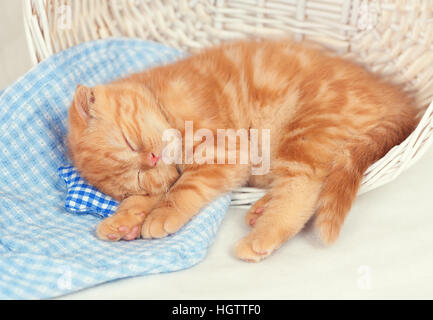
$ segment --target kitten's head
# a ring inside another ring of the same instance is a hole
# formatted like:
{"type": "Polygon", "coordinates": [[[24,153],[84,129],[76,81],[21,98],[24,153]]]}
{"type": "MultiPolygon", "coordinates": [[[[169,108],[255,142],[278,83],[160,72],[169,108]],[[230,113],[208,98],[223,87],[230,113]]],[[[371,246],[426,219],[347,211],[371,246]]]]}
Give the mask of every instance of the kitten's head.
{"type": "Polygon", "coordinates": [[[154,96],[147,88],[133,84],[120,83],[92,88],[78,86],[72,105],[69,110],[69,124],[68,143],[71,159],[80,173],[89,183],[118,200],[134,194],[155,194],[166,192],[178,177],[178,173],[175,167],[167,165],[160,160],[163,147],[162,137],[163,131],[170,127],[161,111],[154,96]]]}

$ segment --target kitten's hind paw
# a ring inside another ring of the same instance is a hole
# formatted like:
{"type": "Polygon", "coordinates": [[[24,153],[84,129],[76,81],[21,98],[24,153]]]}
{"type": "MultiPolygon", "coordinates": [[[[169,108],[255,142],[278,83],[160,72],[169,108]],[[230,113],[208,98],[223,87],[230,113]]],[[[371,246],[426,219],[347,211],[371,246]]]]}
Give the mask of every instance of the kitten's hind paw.
{"type": "Polygon", "coordinates": [[[273,236],[261,236],[257,235],[252,232],[237,243],[235,247],[235,255],[239,258],[245,261],[250,262],[258,262],[262,260],[272,254],[281,244],[279,241],[274,241],[273,236]]]}
{"type": "Polygon", "coordinates": [[[263,207],[252,207],[247,214],[245,218],[246,224],[252,227],[256,224],[257,221],[263,213],[265,208],[263,207]]]}
{"type": "Polygon", "coordinates": [[[254,228],[254,226],[259,218],[261,217],[265,210],[268,203],[271,198],[270,194],[266,194],[266,195],[257,201],[250,209],[247,214],[245,218],[246,224],[254,228]]]}

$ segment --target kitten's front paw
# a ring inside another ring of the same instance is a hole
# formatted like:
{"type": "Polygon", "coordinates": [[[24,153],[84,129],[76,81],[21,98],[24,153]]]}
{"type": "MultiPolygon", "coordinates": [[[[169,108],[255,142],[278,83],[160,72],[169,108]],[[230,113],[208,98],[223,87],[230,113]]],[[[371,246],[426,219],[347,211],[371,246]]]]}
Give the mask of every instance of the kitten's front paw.
{"type": "Polygon", "coordinates": [[[134,240],[140,236],[141,228],[146,215],[151,209],[151,205],[153,202],[142,197],[132,196],[132,197],[125,199],[120,205],[116,213],[112,216],[102,221],[98,226],[96,232],[97,236],[102,240],[115,241],[122,240],[134,240]]]}
{"type": "Polygon", "coordinates": [[[161,238],[165,237],[170,234],[177,232],[188,220],[185,216],[179,213],[176,209],[169,207],[161,207],[153,210],[145,220],[142,227],[141,234],[143,238],[151,239],[152,238],[161,238]]]}
{"type": "Polygon", "coordinates": [[[131,240],[135,240],[140,234],[140,229],[144,215],[142,212],[143,217],[136,217],[128,215],[114,215],[104,220],[99,224],[97,228],[96,233],[99,239],[109,241],[118,241],[122,239],[130,241],[131,240]]]}

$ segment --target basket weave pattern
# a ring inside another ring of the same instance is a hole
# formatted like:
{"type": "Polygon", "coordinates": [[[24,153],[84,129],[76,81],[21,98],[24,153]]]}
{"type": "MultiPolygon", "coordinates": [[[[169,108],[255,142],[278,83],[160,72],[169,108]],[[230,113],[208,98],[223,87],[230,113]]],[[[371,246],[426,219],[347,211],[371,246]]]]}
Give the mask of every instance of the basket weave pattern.
{"type": "MultiPolygon", "coordinates": [[[[360,193],[366,192],[391,181],[420,158],[432,142],[433,112],[433,17],[433,1],[427,0],[228,0],[23,0],[25,23],[30,54],[35,64],[57,52],[85,41],[110,37],[131,37],[151,40],[190,52],[200,48],[217,44],[222,41],[250,37],[288,37],[298,40],[311,40],[333,49],[340,54],[361,64],[372,71],[381,74],[392,82],[400,84],[415,97],[420,113],[420,122],[416,130],[400,145],[395,147],[384,157],[371,166],[365,174],[360,193]]],[[[248,206],[264,194],[262,189],[242,188],[234,192],[232,205],[248,206]]]]}

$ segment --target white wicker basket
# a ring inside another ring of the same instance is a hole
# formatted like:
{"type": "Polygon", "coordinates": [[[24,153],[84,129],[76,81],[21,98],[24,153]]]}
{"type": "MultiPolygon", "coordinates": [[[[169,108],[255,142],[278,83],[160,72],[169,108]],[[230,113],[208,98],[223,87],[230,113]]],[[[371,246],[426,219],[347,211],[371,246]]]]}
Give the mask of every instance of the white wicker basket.
{"type": "MultiPolygon", "coordinates": [[[[56,52],[85,41],[114,36],[138,37],[163,43],[173,47],[189,51],[216,44],[224,40],[249,37],[293,37],[298,40],[307,38],[332,48],[341,54],[362,64],[372,71],[382,74],[394,82],[401,84],[414,95],[420,110],[421,120],[416,130],[400,145],[395,147],[384,157],[369,168],[365,175],[360,192],[365,192],[391,181],[420,158],[432,142],[433,106],[433,20],[433,0],[233,0],[23,0],[25,25],[30,53],[35,64],[56,52]]],[[[264,194],[264,189],[242,188],[234,192],[232,206],[249,206],[264,194]]]]}

